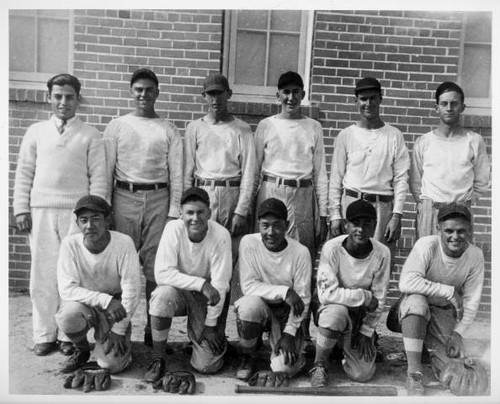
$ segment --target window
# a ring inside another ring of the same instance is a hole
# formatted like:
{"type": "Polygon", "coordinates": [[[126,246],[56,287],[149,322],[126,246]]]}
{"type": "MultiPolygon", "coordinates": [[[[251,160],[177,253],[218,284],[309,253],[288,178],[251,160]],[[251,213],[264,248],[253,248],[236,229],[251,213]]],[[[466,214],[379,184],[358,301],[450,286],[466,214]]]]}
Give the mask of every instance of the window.
{"type": "Polygon", "coordinates": [[[459,81],[465,93],[467,109],[466,111],[480,114],[483,113],[491,114],[491,86],[492,16],[491,12],[467,12],[464,18],[464,27],[462,39],[462,52],[459,69],[459,81]]]}
{"type": "Polygon", "coordinates": [[[70,48],[72,41],[72,36],[70,24],[70,10],[10,10],[9,17],[9,41],[10,81],[22,85],[30,84],[34,87],[44,85],[49,78],[55,74],[62,72],[67,72],[71,70],[71,62],[72,52],[70,48]]]}
{"type": "Polygon", "coordinates": [[[245,96],[246,101],[258,101],[275,99],[276,87],[280,75],[285,72],[291,70],[298,72],[303,78],[306,88],[308,83],[311,36],[312,19],[312,12],[297,10],[236,10],[225,12],[225,42],[224,49],[225,71],[236,99],[240,96],[245,96]]]}

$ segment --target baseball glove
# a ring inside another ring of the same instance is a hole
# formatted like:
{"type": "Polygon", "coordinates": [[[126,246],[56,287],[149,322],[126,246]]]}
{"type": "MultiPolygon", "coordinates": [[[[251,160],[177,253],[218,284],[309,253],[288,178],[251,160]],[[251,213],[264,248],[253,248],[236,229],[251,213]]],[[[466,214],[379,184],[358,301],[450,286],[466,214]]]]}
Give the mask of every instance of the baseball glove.
{"type": "Polygon", "coordinates": [[[104,369],[100,367],[95,363],[89,363],[66,377],[63,387],[67,389],[71,388],[75,389],[83,386],[83,392],[87,393],[93,390],[98,391],[103,391],[108,390],[111,384],[111,378],[109,369],[104,369]]]}
{"type": "Polygon", "coordinates": [[[397,301],[392,304],[388,313],[386,321],[386,325],[389,330],[396,333],[402,333],[401,323],[399,320],[399,312],[400,306],[402,299],[402,295],[397,301]]]}
{"type": "Polygon", "coordinates": [[[166,392],[182,394],[194,394],[196,386],[196,382],[194,374],[188,371],[177,371],[173,372],[166,372],[165,375],[153,384],[153,388],[157,390],[162,390],[166,392]]]}
{"type": "Polygon", "coordinates": [[[275,372],[268,370],[264,371],[257,371],[248,381],[249,386],[264,387],[284,387],[288,386],[289,379],[287,374],[283,372],[275,372]]]}
{"type": "Polygon", "coordinates": [[[451,360],[440,374],[440,381],[444,387],[449,389],[454,395],[464,396],[477,395],[483,394],[488,389],[488,376],[486,371],[480,363],[469,358],[460,358],[462,359],[451,360]]]}

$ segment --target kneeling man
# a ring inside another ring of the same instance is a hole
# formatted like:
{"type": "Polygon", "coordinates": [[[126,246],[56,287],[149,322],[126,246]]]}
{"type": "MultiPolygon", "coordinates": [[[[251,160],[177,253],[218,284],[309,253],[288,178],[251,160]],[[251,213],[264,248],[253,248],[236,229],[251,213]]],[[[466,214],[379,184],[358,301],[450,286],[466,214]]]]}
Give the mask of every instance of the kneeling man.
{"type": "Polygon", "coordinates": [[[310,303],[311,265],[309,250],[297,241],[286,236],[289,223],[287,209],[282,201],[271,197],[263,201],[258,208],[257,214],[260,233],[247,235],[242,238],[239,250],[239,271],[241,287],[244,296],[234,303],[237,319],[237,329],[243,354],[242,362],[235,377],[247,381],[255,371],[255,353],[258,348],[258,343],[264,331],[270,331],[270,344],[272,349],[270,366],[273,372],[281,372],[291,377],[304,367],[306,361],[303,354],[304,337],[301,325],[310,303]]]}
{"type": "Polygon", "coordinates": [[[115,373],[123,370],[131,363],[131,319],[138,305],[140,296],[140,265],[133,241],[130,237],[121,233],[109,230],[111,208],[104,199],[93,195],[83,196],[77,203],[74,212],[81,233],[66,237],[62,243],[58,262],[57,275],[59,291],[62,301],[61,306],[56,316],[58,327],[71,339],[76,349],[63,366],[62,372],[72,372],[83,366],[90,358],[90,349],[87,333],[90,328],[94,328],[95,345],[94,353],[98,365],[115,373]]]}
{"type": "Polygon", "coordinates": [[[317,291],[319,306],[315,318],[318,327],[315,362],[310,374],[312,387],[323,387],[327,385],[327,363],[332,349],[339,341],[343,350],[343,367],[348,377],[358,382],[366,382],[374,376],[376,368],[375,362],[376,350],[374,339],[374,331],[382,313],[390,274],[390,252],[389,248],[373,238],[377,221],[376,211],[372,204],[362,200],[357,200],[347,206],[345,225],[348,235],[342,235],[328,241],[323,247],[318,270],[317,291]]]}

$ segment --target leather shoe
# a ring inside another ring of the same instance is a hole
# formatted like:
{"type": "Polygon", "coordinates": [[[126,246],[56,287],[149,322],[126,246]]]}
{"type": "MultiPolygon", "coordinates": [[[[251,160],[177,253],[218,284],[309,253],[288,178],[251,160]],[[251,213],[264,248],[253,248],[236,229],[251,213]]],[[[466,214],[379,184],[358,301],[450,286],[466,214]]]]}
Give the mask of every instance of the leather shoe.
{"type": "Polygon", "coordinates": [[[59,344],[59,352],[65,356],[69,356],[73,354],[75,350],[75,347],[72,342],[66,341],[60,341],[59,344]]]}
{"type": "Polygon", "coordinates": [[[39,343],[35,344],[34,349],[34,351],[35,355],[40,356],[44,356],[56,350],[57,348],[57,342],[53,341],[55,342],[49,342],[39,343]]]}

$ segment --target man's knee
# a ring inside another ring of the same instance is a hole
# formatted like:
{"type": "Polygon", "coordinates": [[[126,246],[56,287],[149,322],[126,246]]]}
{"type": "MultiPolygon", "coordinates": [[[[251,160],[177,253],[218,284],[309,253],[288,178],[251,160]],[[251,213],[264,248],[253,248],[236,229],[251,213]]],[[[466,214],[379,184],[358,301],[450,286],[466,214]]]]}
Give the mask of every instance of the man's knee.
{"type": "Polygon", "coordinates": [[[237,326],[237,331],[240,338],[249,340],[257,338],[262,334],[263,330],[262,325],[258,323],[241,320],[237,318],[236,320],[237,326]]]}
{"type": "Polygon", "coordinates": [[[83,304],[76,302],[64,302],[55,316],[56,322],[60,330],[66,334],[70,334],[80,332],[85,329],[89,329],[89,322],[90,320],[86,314],[85,306],[83,304]]]}
{"type": "Polygon", "coordinates": [[[430,312],[429,307],[426,296],[418,294],[413,294],[405,296],[402,301],[400,307],[400,318],[401,320],[410,315],[415,315],[423,317],[428,320],[430,319],[430,312]]]}
{"type": "Polygon", "coordinates": [[[217,355],[213,353],[206,342],[207,341],[203,341],[199,344],[193,340],[193,350],[190,363],[194,369],[203,374],[212,374],[216,373],[221,369],[224,364],[224,356],[227,350],[227,344],[225,345],[222,353],[217,355]]]}
{"type": "Polygon", "coordinates": [[[180,296],[176,288],[170,286],[164,285],[158,285],[151,294],[151,298],[149,304],[149,314],[153,316],[162,317],[169,317],[171,318],[175,316],[176,309],[178,304],[178,300],[180,296]]]}
{"type": "Polygon", "coordinates": [[[348,326],[348,311],[346,307],[341,305],[330,305],[322,307],[318,315],[318,326],[324,329],[339,332],[345,331],[348,326]]]}
{"type": "Polygon", "coordinates": [[[358,382],[363,383],[368,381],[374,377],[376,368],[374,363],[361,363],[356,366],[350,366],[344,365],[344,369],[348,377],[352,380],[358,382]]]}
{"type": "Polygon", "coordinates": [[[255,323],[261,324],[266,316],[266,305],[262,298],[255,296],[247,295],[242,297],[235,302],[235,310],[237,319],[244,322],[255,323]]]}

